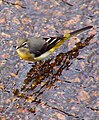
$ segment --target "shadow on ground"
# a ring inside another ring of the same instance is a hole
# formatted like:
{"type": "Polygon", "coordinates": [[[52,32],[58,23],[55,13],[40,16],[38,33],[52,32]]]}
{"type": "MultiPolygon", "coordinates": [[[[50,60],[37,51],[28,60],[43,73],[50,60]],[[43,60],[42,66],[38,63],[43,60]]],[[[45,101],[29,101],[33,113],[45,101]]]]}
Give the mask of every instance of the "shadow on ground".
{"type": "MultiPolygon", "coordinates": [[[[79,50],[89,45],[90,40],[95,36],[93,35],[89,37],[83,42],[79,42],[75,44],[77,45],[71,50],[65,53],[61,53],[58,55],[57,55],[55,60],[53,62],[53,59],[48,59],[47,61],[43,62],[35,63],[37,64],[33,65],[29,72],[27,73],[26,78],[23,85],[20,89],[14,89],[13,94],[14,92],[14,95],[20,98],[23,98],[32,103],[34,102],[38,104],[42,104],[46,106],[50,107],[59,111],[66,114],[66,115],[75,117],[80,119],[80,117],[75,114],[70,114],[70,113],[63,110],[54,105],[48,104],[47,101],[42,101],[42,94],[53,87],[55,83],[55,82],[59,81],[61,82],[60,76],[61,76],[63,70],[69,70],[70,67],[72,63],[72,60],[78,56],[79,54],[79,50]]],[[[34,113],[36,112],[35,108],[29,108],[29,111],[34,113]]],[[[71,83],[71,81],[70,81],[66,81],[64,82],[71,83]]],[[[84,58],[79,58],[82,59],[84,58]]]]}

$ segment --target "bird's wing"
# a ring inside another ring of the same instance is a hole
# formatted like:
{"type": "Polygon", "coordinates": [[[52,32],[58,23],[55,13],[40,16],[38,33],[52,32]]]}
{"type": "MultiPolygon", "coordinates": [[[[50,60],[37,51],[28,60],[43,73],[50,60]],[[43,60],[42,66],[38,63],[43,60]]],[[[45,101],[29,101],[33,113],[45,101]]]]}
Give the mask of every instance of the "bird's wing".
{"type": "MultiPolygon", "coordinates": [[[[48,45],[46,47],[46,51],[47,51],[54,47],[63,37],[64,36],[60,37],[49,37],[48,39],[44,38],[43,39],[47,42],[44,44],[48,45]]],[[[46,45],[43,45],[42,50],[43,48],[43,47],[46,45]]]]}
{"type": "Polygon", "coordinates": [[[39,52],[38,50],[35,55],[37,55],[34,57],[37,57],[44,53],[48,51],[56,45],[63,37],[63,35],[62,35],[58,37],[48,37],[42,38],[46,41],[45,42],[41,48],[39,52]]]}

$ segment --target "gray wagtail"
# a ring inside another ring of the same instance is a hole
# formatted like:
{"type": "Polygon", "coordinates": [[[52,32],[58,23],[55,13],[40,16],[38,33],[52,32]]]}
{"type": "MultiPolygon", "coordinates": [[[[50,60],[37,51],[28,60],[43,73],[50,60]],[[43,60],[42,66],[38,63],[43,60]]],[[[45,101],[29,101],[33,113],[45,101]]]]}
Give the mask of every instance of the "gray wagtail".
{"type": "Polygon", "coordinates": [[[39,37],[34,37],[30,39],[28,38],[22,38],[18,39],[17,44],[17,45],[16,49],[19,56],[23,59],[29,61],[38,61],[43,59],[47,57],[48,56],[58,48],[67,40],[71,37],[76,35],[87,30],[92,28],[94,26],[88,26],[77,30],[73,32],[67,33],[63,35],[61,35],[54,37],[43,37],[45,38],[39,37]]]}

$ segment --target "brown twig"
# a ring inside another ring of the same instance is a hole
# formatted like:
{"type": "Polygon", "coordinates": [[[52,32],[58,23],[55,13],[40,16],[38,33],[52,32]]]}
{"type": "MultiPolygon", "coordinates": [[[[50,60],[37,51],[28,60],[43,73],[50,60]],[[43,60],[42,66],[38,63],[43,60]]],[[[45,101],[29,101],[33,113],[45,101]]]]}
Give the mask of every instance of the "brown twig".
{"type": "Polygon", "coordinates": [[[63,2],[70,6],[74,6],[72,4],[67,2],[64,0],[62,0],[63,2]]]}
{"type": "Polygon", "coordinates": [[[52,105],[48,105],[47,102],[45,105],[52,108],[53,109],[61,112],[67,115],[67,116],[71,116],[77,118],[79,118],[79,116],[74,115],[64,111],[64,110],[61,109],[53,106],[52,105]]]}
{"type": "Polygon", "coordinates": [[[17,5],[21,7],[22,8],[26,9],[26,7],[19,4],[20,3],[15,3],[9,2],[5,0],[2,0],[2,2],[3,2],[10,5],[17,5]]]}

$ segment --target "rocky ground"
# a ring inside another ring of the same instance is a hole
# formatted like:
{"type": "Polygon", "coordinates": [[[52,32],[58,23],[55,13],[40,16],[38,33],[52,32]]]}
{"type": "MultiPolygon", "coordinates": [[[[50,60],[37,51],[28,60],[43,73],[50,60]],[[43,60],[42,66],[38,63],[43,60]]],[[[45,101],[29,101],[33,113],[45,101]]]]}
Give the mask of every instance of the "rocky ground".
{"type": "Polygon", "coordinates": [[[1,99],[0,112],[1,120],[99,120],[99,104],[98,100],[99,90],[98,92],[99,82],[98,70],[99,60],[98,58],[99,54],[99,22],[98,13],[99,15],[98,6],[98,0],[41,0],[0,0],[0,89],[1,99]],[[92,29],[70,39],[61,47],[56,51],[49,57],[44,60],[37,63],[29,63],[25,61],[20,59],[16,52],[16,42],[19,37],[44,36],[54,36],[59,34],[63,34],[92,24],[93,28],[92,29]]]}

